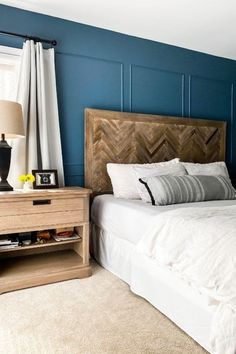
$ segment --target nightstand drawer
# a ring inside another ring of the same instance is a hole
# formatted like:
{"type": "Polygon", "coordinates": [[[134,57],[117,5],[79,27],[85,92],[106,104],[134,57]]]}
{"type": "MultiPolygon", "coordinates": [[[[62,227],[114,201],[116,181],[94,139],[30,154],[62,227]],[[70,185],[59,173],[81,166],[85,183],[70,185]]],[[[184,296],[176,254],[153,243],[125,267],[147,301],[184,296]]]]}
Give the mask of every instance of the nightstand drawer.
{"type": "Polygon", "coordinates": [[[3,216],[36,214],[41,213],[63,212],[70,211],[80,210],[84,209],[85,203],[83,198],[43,198],[37,195],[30,200],[24,200],[26,201],[21,200],[13,202],[0,202],[0,215],[3,216]]]}
{"type": "Polygon", "coordinates": [[[21,232],[30,229],[33,231],[36,230],[40,230],[51,229],[68,226],[75,226],[80,223],[85,221],[85,210],[75,210],[73,211],[67,211],[47,213],[33,214],[9,216],[4,216],[0,217],[0,233],[3,234],[8,233],[21,232]]]}

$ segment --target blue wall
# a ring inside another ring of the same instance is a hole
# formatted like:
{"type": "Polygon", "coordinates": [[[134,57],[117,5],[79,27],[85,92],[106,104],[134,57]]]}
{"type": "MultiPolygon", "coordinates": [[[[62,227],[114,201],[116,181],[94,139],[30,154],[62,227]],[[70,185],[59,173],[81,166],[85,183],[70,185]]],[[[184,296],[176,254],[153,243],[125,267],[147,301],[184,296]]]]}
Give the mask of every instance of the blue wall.
{"type": "MultiPolygon", "coordinates": [[[[236,133],[235,100],[234,88],[236,80],[236,61],[224,59],[176,47],[125,35],[48,16],[38,14],[0,5],[0,30],[16,32],[57,40],[58,44],[56,48],[56,63],[61,130],[66,181],[68,185],[83,185],[83,112],[85,107],[149,113],[176,115],[179,116],[226,120],[228,125],[227,161],[232,174],[236,173],[236,160],[235,137],[236,133]]],[[[10,37],[0,36],[0,45],[16,46],[21,47],[23,41],[10,37]]]]}

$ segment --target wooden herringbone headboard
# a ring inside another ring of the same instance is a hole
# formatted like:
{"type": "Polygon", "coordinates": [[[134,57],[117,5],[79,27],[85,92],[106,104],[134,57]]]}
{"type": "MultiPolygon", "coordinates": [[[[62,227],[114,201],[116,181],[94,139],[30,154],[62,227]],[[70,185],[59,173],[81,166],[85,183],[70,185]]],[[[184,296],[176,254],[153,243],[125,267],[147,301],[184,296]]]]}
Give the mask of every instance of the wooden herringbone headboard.
{"type": "Polygon", "coordinates": [[[86,109],[85,112],[85,187],[93,189],[94,194],[109,193],[113,190],[106,169],[107,162],[120,163],[147,163],[163,161],[178,157],[183,161],[204,163],[217,161],[225,159],[226,122],[212,120],[184,118],[154,115],[118,112],[102,110],[86,109]]]}

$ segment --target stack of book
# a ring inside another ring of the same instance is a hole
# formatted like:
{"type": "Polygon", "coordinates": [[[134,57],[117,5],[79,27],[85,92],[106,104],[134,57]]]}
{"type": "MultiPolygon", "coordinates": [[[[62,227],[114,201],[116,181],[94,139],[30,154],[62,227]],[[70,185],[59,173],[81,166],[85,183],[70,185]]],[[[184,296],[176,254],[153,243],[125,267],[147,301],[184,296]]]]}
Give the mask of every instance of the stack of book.
{"type": "Polygon", "coordinates": [[[0,239],[0,251],[4,249],[8,249],[18,247],[19,245],[19,241],[13,241],[9,239],[5,238],[6,239],[0,239]]]}

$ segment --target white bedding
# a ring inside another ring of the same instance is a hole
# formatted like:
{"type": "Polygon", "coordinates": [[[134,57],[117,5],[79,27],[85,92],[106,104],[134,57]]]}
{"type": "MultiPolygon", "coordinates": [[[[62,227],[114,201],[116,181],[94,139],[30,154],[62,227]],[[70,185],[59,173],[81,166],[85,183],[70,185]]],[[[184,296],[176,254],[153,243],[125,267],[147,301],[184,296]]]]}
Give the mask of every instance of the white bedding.
{"type": "MultiPolygon", "coordinates": [[[[211,207],[214,213],[218,207],[236,205],[235,201],[220,201],[196,203],[158,207],[146,204],[141,201],[115,199],[112,195],[104,195],[95,198],[92,208],[92,219],[94,224],[98,225],[100,232],[97,238],[93,231],[94,244],[98,244],[99,249],[97,253],[95,252],[97,258],[103,266],[115,273],[130,284],[133,291],[149,300],[153,304],[208,350],[217,353],[215,349],[210,350],[209,337],[210,329],[217,331],[221,329],[218,322],[216,328],[212,327],[212,319],[215,315],[215,310],[217,303],[212,303],[209,299],[209,294],[199,295],[199,290],[194,285],[182,280],[176,286],[176,276],[174,272],[167,269],[169,275],[163,278],[160,271],[160,266],[155,260],[155,254],[150,254],[153,258],[148,257],[144,254],[137,254],[137,248],[141,247],[143,249],[147,248],[147,233],[144,239],[142,238],[155,221],[158,226],[162,218],[166,217],[172,209],[172,213],[183,208],[192,208],[196,209],[196,214],[201,211],[203,206],[211,207]],[[172,306],[168,307],[167,297],[163,294],[169,290],[172,292],[178,309],[178,294],[180,297],[180,302],[183,313],[176,311],[176,307],[172,306]],[[191,313],[196,313],[196,316],[191,320],[191,313]],[[166,278],[165,282],[161,281],[166,278]]],[[[219,354],[234,353],[233,351],[218,351],[219,354]]],[[[207,246],[203,242],[203,250],[207,246]]]]}
{"type": "Polygon", "coordinates": [[[212,352],[218,354],[236,354],[236,348],[236,234],[236,205],[231,206],[199,208],[194,207],[186,209],[182,208],[166,212],[156,217],[138,244],[137,247],[138,252],[155,259],[159,266],[166,266],[192,287],[197,288],[203,294],[208,295],[210,303],[217,304],[212,326],[211,337],[212,352]]]}

